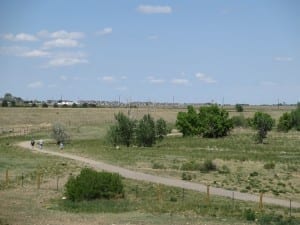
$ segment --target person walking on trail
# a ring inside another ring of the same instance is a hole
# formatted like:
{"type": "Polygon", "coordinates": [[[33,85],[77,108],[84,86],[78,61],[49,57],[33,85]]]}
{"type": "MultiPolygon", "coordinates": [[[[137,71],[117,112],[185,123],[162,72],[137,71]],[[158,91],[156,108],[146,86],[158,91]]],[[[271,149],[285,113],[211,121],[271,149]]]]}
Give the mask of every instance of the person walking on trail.
{"type": "Polygon", "coordinates": [[[43,147],[43,140],[39,140],[39,148],[42,149],[43,147]]]}
{"type": "Polygon", "coordinates": [[[32,148],[34,148],[35,142],[35,140],[33,139],[31,139],[31,144],[32,148]]]}
{"type": "Polygon", "coordinates": [[[63,150],[64,146],[63,142],[60,142],[60,150],[63,150]]]}

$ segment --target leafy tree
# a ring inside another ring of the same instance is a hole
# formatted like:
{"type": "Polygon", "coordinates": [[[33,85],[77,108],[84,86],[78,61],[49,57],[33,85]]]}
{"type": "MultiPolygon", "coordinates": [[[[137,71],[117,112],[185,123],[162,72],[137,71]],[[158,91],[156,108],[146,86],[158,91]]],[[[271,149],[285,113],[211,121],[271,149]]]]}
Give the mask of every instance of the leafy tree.
{"type": "Polygon", "coordinates": [[[188,112],[179,112],[177,115],[176,126],[183,135],[184,136],[193,136],[199,134],[199,126],[198,115],[196,111],[193,106],[188,106],[187,111],[188,112]]]}
{"type": "Polygon", "coordinates": [[[235,107],[236,111],[239,112],[243,112],[244,110],[242,105],[240,104],[236,104],[235,107]]]}
{"type": "Polygon", "coordinates": [[[263,143],[263,138],[264,140],[267,136],[267,132],[272,130],[273,125],[274,127],[275,121],[275,120],[271,118],[271,117],[269,114],[261,112],[256,112],[251,122],[252,127],[258,131],[256,137],[256,141],[257,139],[258,143],[263,143]]]}
{"type": "Polygon", "coordinates": [[[163,119],[161,118],[157,120],[156,123],[156,136],[157,136],[159,140],[162,140],[163,139],[165,135],[167,135],[168,132],[167,125],[166,121],[163,119]]]}
{"type": "Polygon", "coordinates": [[[7,100],[3,100],[2,103],[2,107],[8,107],[8,101],[7,100]]]}
{"type": "Polygon", "coordinates": [[[132,120],[121,112],[119,112],[119,113],[115,115],[116,124],[113,125],[109,128],[107,136],[108,140],[114,145],[120,144],[125,145],[128,147],[131,145],[134,139],[134,135],[135,121],[132,120]]]}
{"type": "Polygon", "coordinates": [[[300,131],[300,107],[298,102],[297,108],[298,109],[296,109],[291,112],[292,122],[293,127],[298,131],[300,131]]]}
{"type": "Polygon", "coordinates": [[[62,124],[58,123],[57,123],[53,125],[52,132],[52,138],[54,138],[56,140],[57,144],[69,142],[67,141],[70,141],[70,137],[65,130],[64,126],[62,124]]]}
{"type": "Polygon", "coordinates": [[[10,102],[14,100],[14,98],[12,94],[11,93],[7,93],[5,94],[3,99],[7,101],[8,102],[10,102]]]}
{"type": "Polygon", "coordinates": [[[291,128],[292,130],[293,124],[293,119],[291,113],[285,112],[287,113],[285,113],[279,118],[279,122],[277,126],[277,128],[279,131],[288,132],[291,128]]]}
{"type": "Polygon", "coordinates": [[[204,106],[200,108],[199,113],[196,112],[195,109],[191,106],[188,107],[188,112],[179,112],[177,116],[176,126],[183,133],[183,137],[184,136],[202,135],[204,137],[212,138],[216,138],[226,136],[233,127],[231,119],[229,119],[229,115],[227,111],[218,107],[217,105],[213,105],[209,106],[204,106]]]}
{"type": "Polygon", "coordinates": [[[136,140],[139,146],[150,147],[152,147],[156,140],[156,135],[155,124],[154,119],[149,115],[151,114],[146,114],[148,115],[144,115],[143,117],[138,123],[136,131],[136,140]]]}
{"type": "Polygon", "coordinates": [[[43,108],[48,108],[48,104],[45,102],[43,102],[42,105],[43,108]]]}
{"type": "Polygon", "coordinates": [[[231,119],[229,119],[229,115],[227,111],[221,108],[220,109],[217,105],[214,105],[206,107],[201,107],[198,115],[199,117],[200,133],[204,136],[202,137],[215,138],[227,136],[229,132],[233,127],[233,125],[231,119]]]}

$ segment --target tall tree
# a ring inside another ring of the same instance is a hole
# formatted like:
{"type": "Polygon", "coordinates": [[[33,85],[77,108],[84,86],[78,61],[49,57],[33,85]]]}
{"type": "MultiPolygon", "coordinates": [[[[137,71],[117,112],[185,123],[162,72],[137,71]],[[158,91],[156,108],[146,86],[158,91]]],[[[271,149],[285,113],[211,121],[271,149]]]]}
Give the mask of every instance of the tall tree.
{"type": "Polygon", "coordinates": [[[267,132],[272,130],[273,125],[274,127],[275,121],[269,114],[261,112],[256,112],[254,116],[251,121],[251,124],[253,128],[257,130],[257,132],[256,139],[258,143],[263,143],[263,141],[267,136],[267,132]]]}
{"type": "Polygon", "coordinates": [[[148,147],[152,147],[156,140],[156,132],[154,119],[149,115],[151,114],[146,114],[148,115],[144,115],[142,119],[139,122],[137,126],[136,132],[136,136],[137,144],[140,146],[148,147]]]}

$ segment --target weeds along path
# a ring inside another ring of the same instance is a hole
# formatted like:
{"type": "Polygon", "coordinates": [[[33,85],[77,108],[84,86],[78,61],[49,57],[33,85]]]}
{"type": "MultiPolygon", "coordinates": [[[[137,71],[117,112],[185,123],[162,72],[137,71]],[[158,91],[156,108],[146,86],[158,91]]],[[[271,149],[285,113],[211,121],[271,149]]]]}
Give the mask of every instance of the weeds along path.
{"type": "MultiPolygon", "coordinates": [[[[57,152],[48,150],[44,148],[40,150],[35,147],[33,151],[37,151],[41,153],[48,154],[60,157],[66,158],[85,163],[90,166],[96,169],[100,170],[104,170],[110,172],[118,173],[123,177],[132,179],[137,180],[150,182],[160,184],[192,190],[205,193],[207,192],[207,186],[202,184],[185,181],[172,178],[167,178],[130,170],[117,166],[105,163],[100,161],[96,161],[91,159],[62,152],[57,152]]],[[[259,196],[251,194],[243,193],[235,191],[231,191],[220,188],[210,187],[210,194],[213,195],[231,198],[234,197],[234,199],[246,201],[259,202],[259,196]]],[[[268,197],[263,196],[263,204],[271,204],[284,207],[290,207],[290,201],[286,200],[268,197]]],[[[25,142],[19,142],[18,146],[32,150],[32,148],[28,140],[25,142]]],[[[294,208],[300,208],[300,202],[292,202],[291,207],[294,208]]]]}

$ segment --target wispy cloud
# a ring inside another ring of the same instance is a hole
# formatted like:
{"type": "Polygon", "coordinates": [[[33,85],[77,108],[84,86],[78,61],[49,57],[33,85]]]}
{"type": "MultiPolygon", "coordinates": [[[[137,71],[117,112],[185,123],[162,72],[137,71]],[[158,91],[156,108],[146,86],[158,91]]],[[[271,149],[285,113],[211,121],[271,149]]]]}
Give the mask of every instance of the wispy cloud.
{"type": "Polygon", "coordinates": [[[21,56],[26,57],[45,57],[50,56],[50,53],[46,51],[41,50],[37,50],[37,49],[35,50],[31,50],[23,53],[21,56]]]}
{"type": "Polygon", "coordinates": [[[15,35],[11,33],[9,33],[7,34],[1,35],[3,39],[10,41],[24,41],[31,42],[39,40],[33,35],[25,33],[20,33],[15,35]]]}
{"type": "Polygon", "coordinates": [[[42,88],[44,86],[43,82],[39,81],[34,81],[36,82],[33,82],[27,85],[28,88],[34,88],[32,89],[38,88],[42,88]]]}
{"type": "Polygon", "coordinates": [[[25,47],[17,46],[4,46],[0,47],[0,54],[5,55],[21,56],[27,51],[29,51],[29,48],[25,47]]]}
{"type": "Polygon", "coordinates": [[[150,76],[146,79],[150,82],[148,83],[155,84],[161,84],[165,83],[165,80],[153,77],[154,76],[150,76]]]}
{"type": "Polygon", "coordinates": [[[80,44],[79,43],[77,40],[69,39],[57,39],[49,41],[48,41],[43,44],[43,48],[45,49],[54,48],[70,48],[79,47],[80,44]]]}
{"type": "Polygon", "coordinates": [[[105,28],[97,32],[96,34],[100,36],[103,36],[111,34],[113,30],[112,29],[111,27],[106,27],[108,28],[105,28]]]}
{"type": "Polygon", "coordinates": [[[106,82],[113,82],[117,79],[115,77],[111,76],[104,76],[99,79],[106,82]]]}
{"type": "Polygon", "coordinates": [[[189,80],[188,79],[176,78],[172,80],[171,83],[177,85],[188,85],[189,84],[189,80]]]}
{"type": "Polygon", "coordinates": [[[169,6],[164,6],[156,5],[158,6],[150,5],[141,5],[137,7],[137,11],[144,14],[168,14],[172,13],[172,8],[169,6]]]}
{"type": "Polygon", "coordinates": [[[282,62],[286,62],[293,61],[293,58],[292,57],[278,56],[279,57],[275,57],[274,60],[275,61],[282,62]]]}
{"type": "Polygon", "coordinates": [[[60,58],[56,58],[52,59],[48,62],[46,67],[59,67],[70,66],[78,64],[84,64],[88,63],[88,60],[83,58],[73,57],[58,57],[60,58]]]}
{"type": "Polygon", "coordinates": [[[82,32],[68,32],[64,30],[59,30],[51,33],[47,30],[43,30],[39,32],[38,31],[37,36],[38,36],[42,38],[46,38],[61,39],[81,39],[85,37],[85,34],[82,32]]]}
{"type": "Polygon", "coordinates": [[[195,74],[195,77],[202,82],[212,84],[212,83],[216,83],[217,81],[211,77],[203,73],[199,73],[195,74]]]}

